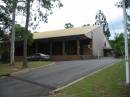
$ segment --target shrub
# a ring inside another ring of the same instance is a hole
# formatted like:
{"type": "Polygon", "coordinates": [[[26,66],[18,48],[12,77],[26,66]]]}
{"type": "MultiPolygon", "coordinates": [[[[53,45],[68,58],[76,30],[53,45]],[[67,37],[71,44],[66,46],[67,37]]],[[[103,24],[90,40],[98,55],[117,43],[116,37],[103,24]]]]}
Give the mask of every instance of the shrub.
{"type": "Polygon", "coordinates": [[[2,53],[1,60],[4,64],[5,63],[9,62],[10,57],[10,53],[7,51],[6,51],[2,53]]]}

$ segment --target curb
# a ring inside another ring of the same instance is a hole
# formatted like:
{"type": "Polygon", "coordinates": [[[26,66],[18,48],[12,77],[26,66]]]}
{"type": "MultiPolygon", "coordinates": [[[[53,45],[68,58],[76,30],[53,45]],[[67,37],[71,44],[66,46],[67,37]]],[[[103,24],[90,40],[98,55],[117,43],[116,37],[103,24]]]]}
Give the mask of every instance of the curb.
{"type": "Polygon", "coordinates": [[[2,79],[6,77],[6,76],[10,76],[12,74],[9,73],[5,73],[7,74],[2,74],[0,75],[0,79],[2,79]]]}
{"type": "Polygon", "coordinates": [[[58,88],[50,92],[50,94],[52,94],[56,93],[61,90],[63,90],[63,89],[68,87],[86,78],[95,74],[99,72],[112,66],[115,65],[115,64],[120,62],[121,60],[118,62],[116,62],[111,64],[107,66],[105,66],[102,68],[94,72],[87,75],[76,80],[64,86],[58,88]]]}
{"type": "Polygon", "coordinates": [[[11,73],[11,75],[15,75],[20,73],[24,73],[37,69],[50,66],[55,64],[55,62],[53,62],[47,65],[40,66],[35,68],[29,68],[18,71],[11,73]]]}

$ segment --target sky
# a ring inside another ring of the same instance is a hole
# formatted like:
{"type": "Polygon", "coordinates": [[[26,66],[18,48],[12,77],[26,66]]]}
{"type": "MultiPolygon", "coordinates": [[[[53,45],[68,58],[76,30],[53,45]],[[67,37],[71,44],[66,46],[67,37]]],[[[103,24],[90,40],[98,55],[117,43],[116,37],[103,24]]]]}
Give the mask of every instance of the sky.
{"type": "Polygon", "coordinates": [[[116,32],[117,33],[123,32],[123,23],[122,25],[123,19],[123,12],[121,8],[117,8],[115,5],[118,0],[59,0],[62,2],[63,6],[62,8],[58,9],[58,8],[53,10],[53,14],[52,15],[48,17],[48,23],[40,22],[39,27],[40,25],[40,28],[35,30],[38,32],[42,32],[47,31],[60,29],[64,29],[64,27],[65,23],[69,23],[69,22],[73,24],[75,28],[76,27],[80,27],[84,25],[84,24],[88,24],[93,25],[95,22],[95,15],[97,14],[98,10],[102,10],[103,12],[106,16],[106,18],[109,24],[109,26],[111,33],[111,38],[113,38],[116,32]]]}

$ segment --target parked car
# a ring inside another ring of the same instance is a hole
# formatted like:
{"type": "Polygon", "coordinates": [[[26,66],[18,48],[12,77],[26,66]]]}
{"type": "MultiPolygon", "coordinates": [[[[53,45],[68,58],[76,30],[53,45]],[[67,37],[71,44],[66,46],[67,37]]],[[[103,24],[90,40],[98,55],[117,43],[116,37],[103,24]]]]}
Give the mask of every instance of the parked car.
{"type": "Polygon", "coordinates": [[[39,60],[43,61],[46,60],[50,60],[50,56],[48,55],[46,55],[41,53],[37,53],[29,57],[27,57],[28,60],[33,61],[41,61],[39,60]]]}

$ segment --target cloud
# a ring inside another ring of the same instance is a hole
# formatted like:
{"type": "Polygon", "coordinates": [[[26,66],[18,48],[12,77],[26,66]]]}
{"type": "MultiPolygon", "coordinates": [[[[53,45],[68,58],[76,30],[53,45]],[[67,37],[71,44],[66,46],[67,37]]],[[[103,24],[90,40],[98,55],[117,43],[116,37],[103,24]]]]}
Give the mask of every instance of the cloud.
{"type": "Polygon", "coordinates": [[[123,17],[119,17],[115,19],[115,20],[107,22],[109,23],[109,27],[111,34],[110,40],[111,39],[113,39],[115,35],[115,33],[122,33],[123,31],[123,17]]]}

